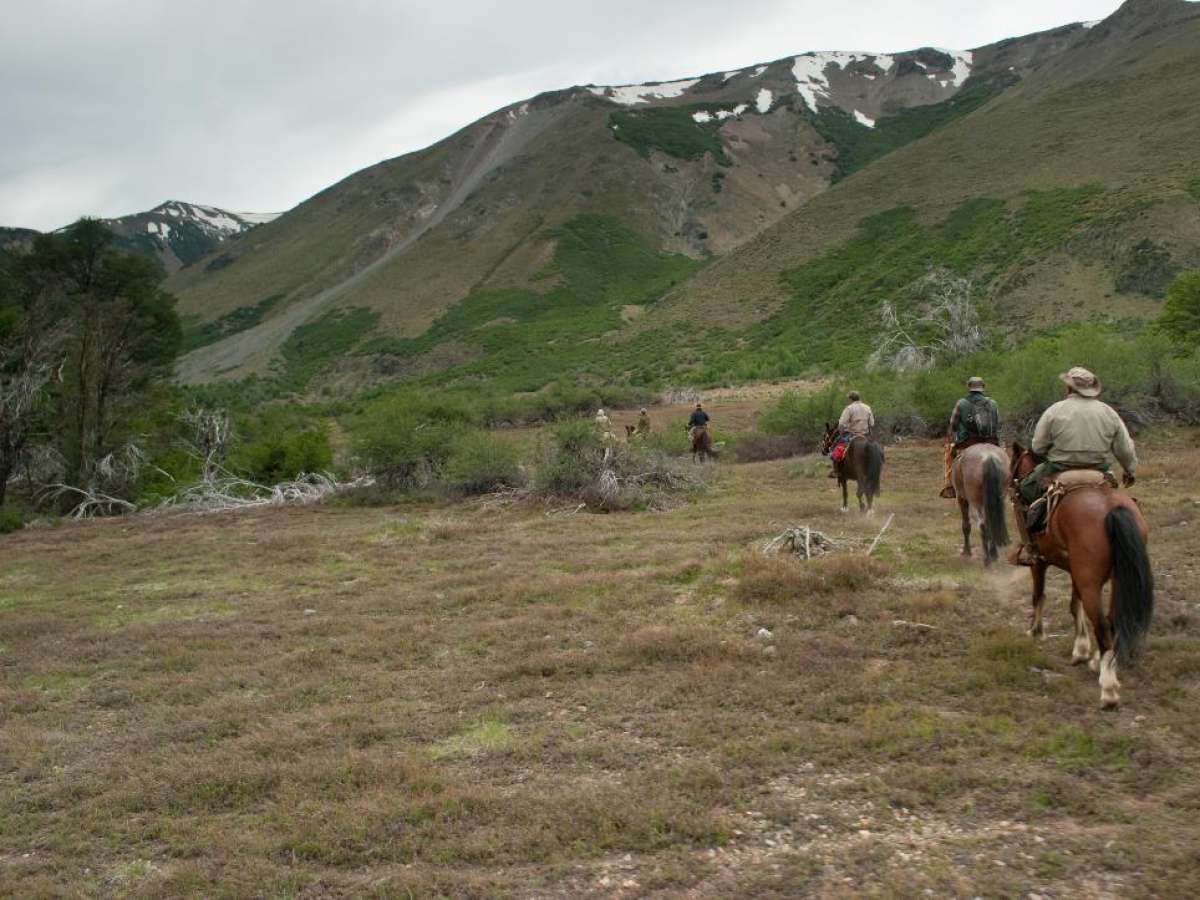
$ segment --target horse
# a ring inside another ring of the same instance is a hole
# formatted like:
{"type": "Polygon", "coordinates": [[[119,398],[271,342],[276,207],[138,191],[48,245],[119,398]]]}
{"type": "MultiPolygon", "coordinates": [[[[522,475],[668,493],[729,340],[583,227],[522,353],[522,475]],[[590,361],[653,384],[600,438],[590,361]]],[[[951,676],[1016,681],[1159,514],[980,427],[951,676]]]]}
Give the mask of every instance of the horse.
{"type": "MultiPolygon", "coordinates": [[[[848,512],[848,480],[855,480],[857,489],[856,493],[860,512],[873,515],[873,499],[881,493],[881,476],[884,463],[884,451],[879,444],[857,435],[851,442],[840,464],[836,466],[837,478],[842,491],[842,512],[848,512]]],[[[838,433],[835,426],[826,422],[826,430],[821,447],[822,455],[830,455],[838,433]]]]}
{"type": "Polygon", "coordinates": [[[716,459],[719,455],[713,446],[712,439],[708,429],[701,427],[691,431],[690,435],[693,463],[698,460],[702,463],[711,458],[716,459]]]}
{"type": "Polygon", "coordinates": [[[1005,496],[1006,478],[1011,466],[1007,453],[998,446],[988,443],[978,443],[965,448],[956,455],[952,468],[951,476],[961,511],[963,543],[962,557],[972,557],[971,542],[972,519],[978,527],[984,554],[984,564],[989,567],[999,556],[999,549],[1010,543],[1006,519],[1005,496]]]}
{"type": "MultiPolygon", "coordinates": [[[[1118,667],[1129,663],[1150,626],[1154,603],[1153,575],[1146,545],[1149,529],[1136,501],[1125,493],[1103,484],[1073,489],[1062,498],[1036,543],[1040,556],[1031,569],[1033,593],[1029,635],[1042,638],[1044,632],[1042,616],[1046,570],[1052,565],[1070,573],[1072,585],[1071,613],[1074,621],[1073,665],[1087,662],[1091,671],[1098,672],[1102,707],[1110,710],[1120,705],[1118,667]],[[1103,606],[1103,588],[1111,578],[1113,584],[1108,611],[1103,606]]],[[[1019,481],[1035,469],[1038,459],[1018,443],[1013,443],[1011,472],[1016,513],[1022,515],[1015,489],[1019,481]]]]}
{"type": "Polygon", "coordinates": [[[635,425],[626,424],[624,427],[625,431],[625,438],[627,443],[631,442],[637,433],[637,430],[635,425]]]}

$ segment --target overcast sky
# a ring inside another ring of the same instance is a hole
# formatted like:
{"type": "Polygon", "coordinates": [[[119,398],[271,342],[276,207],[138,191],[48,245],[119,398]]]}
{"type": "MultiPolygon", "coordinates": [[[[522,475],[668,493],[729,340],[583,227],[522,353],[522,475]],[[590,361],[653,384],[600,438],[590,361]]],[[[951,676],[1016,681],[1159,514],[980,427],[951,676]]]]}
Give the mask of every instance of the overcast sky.
{"type": "Polygon", "coordinates": [[[151,0],[0,0],[0,224],[52,229],[85,214],[113,216],[147,209],[166,199],[188,200],[240,211],[283,211],[363,166],[428,145],[494,109],[549,89],[573,85],[639,83],[731,69],[811,50],[904,50],[926,45],[963,49],[1071,22],[1105,17],[1120,0],[820,0],[506,0],[209,0],[202,2],[151,0]]]}

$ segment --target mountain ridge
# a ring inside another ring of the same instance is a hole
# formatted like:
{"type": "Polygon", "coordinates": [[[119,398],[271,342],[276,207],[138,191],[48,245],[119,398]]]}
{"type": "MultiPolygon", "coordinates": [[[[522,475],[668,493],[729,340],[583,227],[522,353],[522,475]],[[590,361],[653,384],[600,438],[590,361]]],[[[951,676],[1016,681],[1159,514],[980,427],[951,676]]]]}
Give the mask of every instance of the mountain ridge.
{"type": "Polygon", "coordinates": [[[482,287],[529,286],[553,251],[552,229],[577,214],[614,214],[663,250],[705,259],[728,252],[827,187],[839,176],[834,132],[857,129],[864,134],[913,108],[936,108],[986,76],[1024,72],[1067,45],[1084,27],[1071,25],[954,54],[930,48],[887,54],[812,52],[681,81],[631,86],[576,86],[542,94],[501,108],[430,147],[356,172],[250,235],[233,238],[224,251],[233,261],[218,273],[199,266],[177,274],[171,285],[189,313],[209,321],[279,292],[288,298],[278,311],[251,329],[196,350],[180,364],[185,382],[269,371],[283,341],[300,323],[329,309],[352,304],[377,311],[381,329],[402,335],[418,335],[448,308],[482,287]],[[474,173],[471,193],[458,191],[466,170],[474,173]]]}

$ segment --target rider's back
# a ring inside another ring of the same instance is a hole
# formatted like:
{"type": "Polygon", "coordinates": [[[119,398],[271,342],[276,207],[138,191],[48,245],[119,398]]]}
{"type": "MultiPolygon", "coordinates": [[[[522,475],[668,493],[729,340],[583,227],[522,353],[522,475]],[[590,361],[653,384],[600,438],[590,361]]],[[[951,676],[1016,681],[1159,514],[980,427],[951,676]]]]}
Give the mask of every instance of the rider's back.
{"type": "Polygon", "coordinates": [[[1073,466],[1100,466],[1107,462],[1107,457],[1110,452],[1131,472],[1136,466],[1136,452],[1126,427],[1114,409],[1100,400],[1074,394],[1048,408],[1038,423],[1033,442],[1033,451],[1055,463],[1073,466]]]}

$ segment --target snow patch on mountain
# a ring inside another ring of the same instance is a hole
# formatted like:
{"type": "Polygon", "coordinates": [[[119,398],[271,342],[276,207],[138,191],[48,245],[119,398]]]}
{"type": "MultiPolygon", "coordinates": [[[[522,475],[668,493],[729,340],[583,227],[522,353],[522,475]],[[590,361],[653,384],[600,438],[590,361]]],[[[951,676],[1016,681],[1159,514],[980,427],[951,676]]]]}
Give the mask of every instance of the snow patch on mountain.
{"type": "Polygon", "coordinates": [[[147,223],[147,232],[152,236],[157,238],[165,243],[169,240],[171,232],[171,228],[170,224],[151,221],[147,223]]]}
{"type": "Polygon", "coordinates": [[[772,91],[764,88],[758,92],[755,102],[757,111],[761,114],[766,114],[770,109],[773,98],[772,91]]]}
{"type": "Polygon", "coordinates": [[[875,128],[875,120],[869,117],[863,113],[855,109],[854,113],[854,117],[858,123],[870,128],[875,128]]]}
{"type": "Polygon", "coordinates": [[[656,84],[648,84],[617,86],[591,86],[587,89],[594,94],[624,105],[633,105],[650,102],[651,99],[667,99],[677,97],[697,84],[700,79],[688,79],[678,81],[656,84]]]}
{"type": "Polygon", "coordinates": [[[714,120],[719,121],[723,121],[729,118],[740,116],[747,110],[748,105],[743,103],[736,106],[732,110],[727,109],[719,110],[713,113],[706,111],[698,111],[693,113],[692,117],[694,121],[701,124],[710,122],[714,120]]]}
{"type": "Polygon", "coordinates": [[[194,224],[213,236],[222,239],[241,233],[255,226],[276,219],[280,213],[235,213],[213,207],[179,201],[167,201],[149,212],[194,224]]]}
{"type": "Polygon", "coordinates": [[[864,52],[850,52],[832,51],[805,54],[795,57],[793,61],[793,72],[797,85],[797,90],[812,111],[816,112],[818,96],[829,100],[829,84],[826,72],[831,64],[843,70],[859,61],[869,61],[886,74],[894,67],[894,57],[887,54],[864,52]]]}
{"type": "MultiPolygon", "coordinates": [[[[844,71],[856,63],[865,62],[871,63],[877,71],[856,71],[851,74],[874,81],[881,72],[885,76],[892,73],[896,66],[895,56],[881,53],[832,51],[801,54],[793,59],[793,70],[798,92],[812,111],[816,112],[818,99],[831,100],[829,82],[827,73],[831,65],[844,71]]],[[[972,51],[958,51],[935,48],[953,59],[952,66],[948,72],[929,72],[926,64],[914,59],[908,60],[925,74],[929,79],[961,87],[970,75],[974,64],[974,57],[972,51]]]]}

